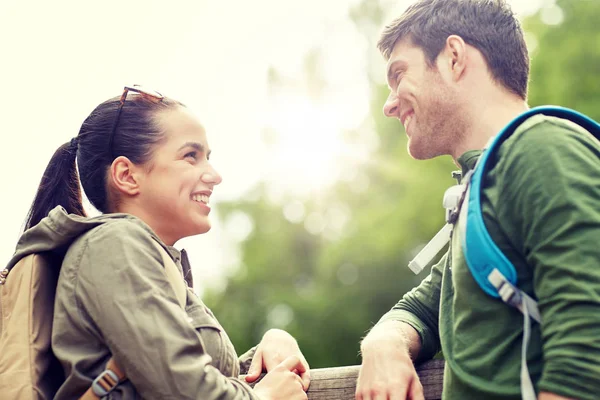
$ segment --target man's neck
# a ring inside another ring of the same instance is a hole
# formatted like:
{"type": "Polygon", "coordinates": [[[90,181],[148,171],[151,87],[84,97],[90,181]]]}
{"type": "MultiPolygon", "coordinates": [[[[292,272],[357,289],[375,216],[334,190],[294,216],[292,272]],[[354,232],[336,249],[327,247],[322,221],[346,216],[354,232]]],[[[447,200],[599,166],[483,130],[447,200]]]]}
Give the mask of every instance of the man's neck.
{"type": "Polygon", "coordinates": [[[464,140],[462,140],[454,150],[452,156],[456,162],[461,155],[470,150],[482,150],[491,138],[496,135],[511,121],[517,116],[528,109],[526,102],[512,95],[510,96],[499,96],[496,98],[488,98],[483,101],[479,101],[471,107],[467,117],[469,122],[467,130],[464,135],[464,140]]]}

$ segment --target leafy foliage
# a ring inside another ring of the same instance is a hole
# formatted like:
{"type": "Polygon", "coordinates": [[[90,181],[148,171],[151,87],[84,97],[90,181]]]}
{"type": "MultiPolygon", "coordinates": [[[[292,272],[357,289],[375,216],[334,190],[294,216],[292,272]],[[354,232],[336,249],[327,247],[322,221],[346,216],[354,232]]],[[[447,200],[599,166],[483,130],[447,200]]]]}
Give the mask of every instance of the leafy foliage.
{"type": "MultiPolygon", "coordinates": [[[[290,198],[278,204],[269,203],[265,186],[256,187],[250,201],[239,201],[220,205],[220,215],[225,219],[234,212],[244,212],[254,221],[255,229],[241,245],[242,261],[223,293],[209,292],[206,299],[216,313],[240,352],[256,344],[269,327],[283,327],[295,336],[313,368],[359,364],[359,341],[369,328],[406,292],[416,285],[424,276],[415,277],[406,265],[418,248],[429,240],[443,223],[442,196],[444,190],[453,183],[450,172],[456,168],[448,157],[425,162],[412,160],[406,153],[406,139],[400,123],[383,117],[381,108],[387,95],[387,87],[372,83],[372,110],[369,122],[376,131],[380,145],[366,165],[347,167],[358,168],[356,181],[339,183],[320,198],[302,202],[307,215],[313,213],[321,218],[327,233],[330,225],[338,230],[337,235],[311,234],[302,222],[293,223],[284,217],[286,205],[299,199],[290,198]],[[368,190],[356,190],[368,185],[368,190]]],[[[600,120],[600,32],[596,25],[600,18],[600,4],[596,1],[564,1],[557,2],[564,12],[564,22],[556,26],[545,25],[537,14],[524,21],[525,29],[537,39],[537,47],[532,53],[532,75],[530,87],[530,105],[558,104],[575,108],[600,120]]],[[[364,1],[350,15],[359,28],[368,24],[379,24],[383,13],[370,1],[364,1]]],[[[375,43],[376,37],[368,37],[370,43],[375,43]]]]}

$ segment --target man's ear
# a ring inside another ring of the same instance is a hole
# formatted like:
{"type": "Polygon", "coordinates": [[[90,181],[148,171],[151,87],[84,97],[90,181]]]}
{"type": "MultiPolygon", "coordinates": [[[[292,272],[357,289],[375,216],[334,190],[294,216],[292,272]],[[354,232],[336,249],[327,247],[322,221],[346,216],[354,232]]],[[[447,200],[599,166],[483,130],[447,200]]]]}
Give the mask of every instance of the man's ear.
{"type": "Polygon", "coordinates": [[[451,35],[446,39],[446,44],[443,50],[445,62],[447,63],[446,67],[452,78],[456,82],[462,78],[466,70],[468,60],[467,53],[467,47],[465,41],[459,36],[455,35],[451,35]]]}
{"type": "Polygon", "coordinates": [[[137,166],[126,157],[122,156],[118,156],[112,163],[110,167],[110,176],[113,184],[116,190],[124,195],[135,196],[141,191],[139,185],[142,172],[141,168],[137,166]]]}

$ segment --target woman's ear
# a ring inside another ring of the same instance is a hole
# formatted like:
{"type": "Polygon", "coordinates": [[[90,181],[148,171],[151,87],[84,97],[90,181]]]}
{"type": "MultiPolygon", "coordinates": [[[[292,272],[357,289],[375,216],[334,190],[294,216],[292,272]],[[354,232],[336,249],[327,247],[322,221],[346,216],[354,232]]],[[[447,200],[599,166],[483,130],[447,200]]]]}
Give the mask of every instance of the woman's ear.
{"type": "Polygon", "coordinates": [[[112,181],[113,186],[119,193],[130,196],[135,196],[139,194],[140,190],[139,182],[142,169],[137,166],[126,157],[122,156],[119,156],[111,163],[109,175],[112,181]]]}
{"type": "Polygon", "coordinates": [[[443,53],[444,53],[449,71],[452,78],[455,82],[459,81],[465,73],[468,59],[467,54],[467,47],[465,41],[459,36],[455,35],[451,35],[447,38],[443,53]]]}

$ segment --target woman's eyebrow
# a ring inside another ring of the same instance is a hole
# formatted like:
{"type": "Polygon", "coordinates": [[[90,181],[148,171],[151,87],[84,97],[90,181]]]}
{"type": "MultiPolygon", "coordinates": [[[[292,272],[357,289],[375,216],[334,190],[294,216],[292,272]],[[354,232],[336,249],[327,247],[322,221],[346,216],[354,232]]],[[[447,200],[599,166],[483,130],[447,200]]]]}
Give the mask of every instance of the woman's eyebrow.
{"type": "Polygon", "coordinates": [[[178,150],[179,151],[185,148],[186,147],[190,147],[200,152],[204,152],[205,150],[204,146],[201,144],[197,142],[187,142],[183,144],[178,150]]]}

